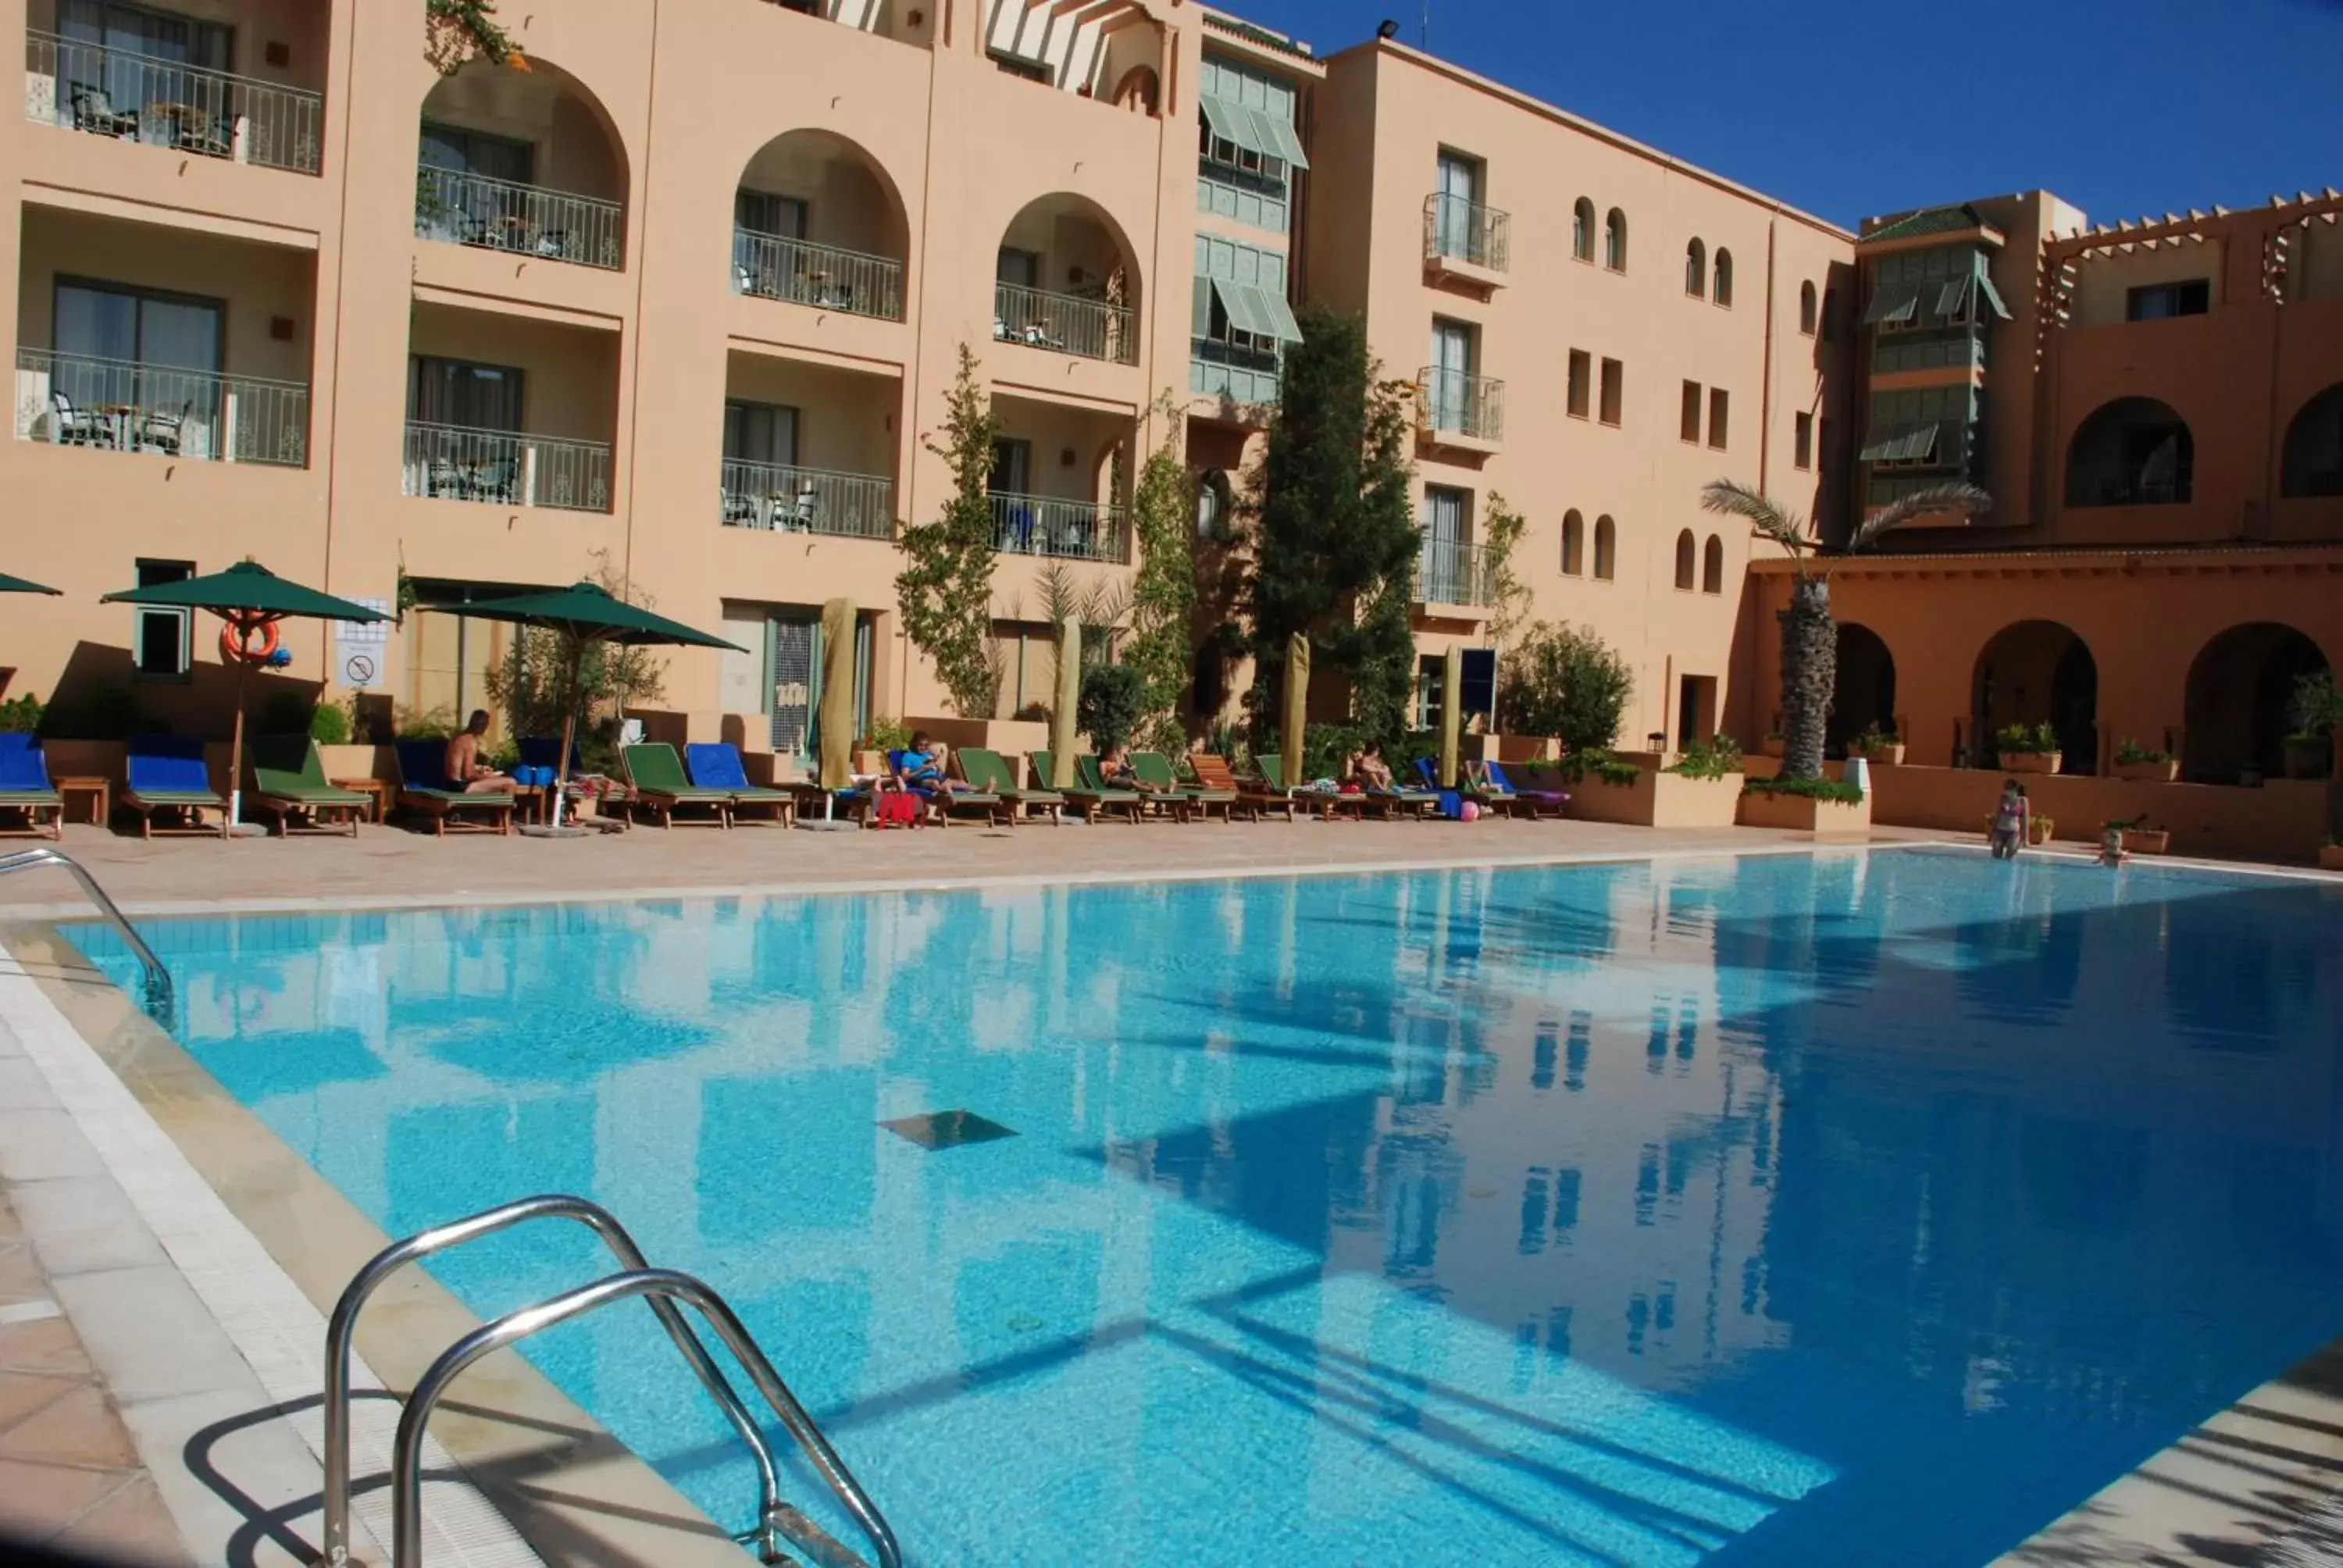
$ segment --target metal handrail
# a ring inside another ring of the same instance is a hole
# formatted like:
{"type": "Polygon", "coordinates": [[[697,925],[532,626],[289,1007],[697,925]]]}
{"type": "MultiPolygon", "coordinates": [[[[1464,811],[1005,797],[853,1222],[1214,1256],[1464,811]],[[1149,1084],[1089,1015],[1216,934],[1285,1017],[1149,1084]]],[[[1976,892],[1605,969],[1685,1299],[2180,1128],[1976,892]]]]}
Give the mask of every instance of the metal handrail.
{"type": "Polygon", "coordinates": [[[167,970],[85,868],[62,851],[46,848],[33,848],[0,857],[0,875],[43,866],[55,866],[69,872],[140,961],[146,975],[146,1010],[152,1018],[167,1019],[173,1009],[174,987],[167,970]]]}
{"type": "MultiPolygon", "coordinates": [[[[424,1437],[432,1411],[451,1382],[478,1359],[542,1331],[617,1302],[649,1296],[655,1308],[671,1312],[678,1299],[696,1309],[748,1372],[764,1399],[876,1549],[878,1568],[900,1568],[902,1558],[890,1527],[725,1301],[703,1282],[675,1271],[639,1269],[610,1276],[506,1316],[469,1334],[445,1352],[417,1382],[400,1417],[394,1448],[392,1568],[421,1568],[421,1495],[424,1437]]],[[[792,1526],[815,1537],[827,1557],[844,1551],[808,1519],[791,1511],[792,1526]]]]}
{"type": "MultiPolygon", "coordinates": [[[[446,1249],[542,1217],[577,1220],[593,1231],[624,1269],[637,1272],[649,1267],[644,1255],[625,1227],[602,1206],[568,1194],[545,1194],[510,1202],[410,1236],[381,1251],[355,1275],[337,1302],[327,1327],[324,1377],[323,1568],[343,1568],[349,1561],[351,1352],[357,1317],[374,1290],[399,1268],[446,1249]]],[[[757,1460],[762,1495],[756,1535],[763,1556],[776,1554],[782,1512],[779,1471],[759,1427],[689,1326],[670,1302],[663,1299],[651,1302],[660,1322],[757,1460]]]]}

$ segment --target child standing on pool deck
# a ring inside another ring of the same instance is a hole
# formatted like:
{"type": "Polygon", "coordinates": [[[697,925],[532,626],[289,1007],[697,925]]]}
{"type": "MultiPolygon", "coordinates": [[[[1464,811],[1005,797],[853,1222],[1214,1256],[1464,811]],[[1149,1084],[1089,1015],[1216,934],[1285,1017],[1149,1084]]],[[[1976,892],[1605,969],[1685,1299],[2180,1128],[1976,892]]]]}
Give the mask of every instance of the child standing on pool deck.
{"type": "Polygon", "coordinates": [[[2006,779],[1992,823],[1989,839],[1994,858],[2001,859],[2015,859],[2026,843],[2030,825],[2030,806],[2024,786],[2014,779],[2006,779]]]}

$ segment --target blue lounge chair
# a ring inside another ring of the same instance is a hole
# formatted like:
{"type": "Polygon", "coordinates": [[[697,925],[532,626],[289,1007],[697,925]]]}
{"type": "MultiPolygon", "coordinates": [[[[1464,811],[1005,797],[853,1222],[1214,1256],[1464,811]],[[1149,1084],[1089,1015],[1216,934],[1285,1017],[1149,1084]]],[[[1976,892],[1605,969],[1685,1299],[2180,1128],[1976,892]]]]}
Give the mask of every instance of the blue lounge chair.
{"type": "Polygon", "coordinates": [[[126,787],[118,798],[123,806],[139,816],[142,838],[153,838],[158,815],[166,818],[171,824],[161,830],[228,836],[227,804],[212,788],[202,739],[152,734],[133,737],[127,744],[126,787]],[[204,823],[204,813],[210,809],[221,813],[216,828],[204,823]]]}
{"type": "Polygon", "coordinates": [[[44,750],[37,737],[27,732],[0,733],[0,811],[22,813],[27,833],[40,834],[44,814],[47,819],[47,836],[54,839],[61,839],[62,801],[48,775],[44,750]]]}
{"type": "Polygon", "coordinates": [[[791,823],[803,800],[809,797],[818,805],[821,792],[817,789],[758,786],[748,779],[741,753],[730,743],[687,743],[684,757],[691,783],[699,788],[729,790],[735,816],[744,808],[762,808],[769,810],[775,822],[785,827],[791,823]]]}
{"type": "Polygon", "coordinates": [[[1568,792],[1558,789],[1516,787],[1508,777],[1502,765],[1493,760],[1481,764],[1481,770],[1487,790],[1497,799],[1520,803],[1514,808],[1534,818],[1540,816],[1562,816],[1569,799],[1568,792]]]}

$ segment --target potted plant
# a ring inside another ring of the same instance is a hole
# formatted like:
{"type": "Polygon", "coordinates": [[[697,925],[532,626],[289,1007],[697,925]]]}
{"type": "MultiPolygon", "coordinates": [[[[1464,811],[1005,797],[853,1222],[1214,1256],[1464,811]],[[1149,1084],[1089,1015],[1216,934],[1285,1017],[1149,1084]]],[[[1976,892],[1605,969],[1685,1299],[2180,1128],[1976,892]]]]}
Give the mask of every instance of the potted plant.
{"type": "Polygon", "coordinates": [[[2285,772],[2288,779],[2313,779],[2326,778],[2333,768],[2334,730],[2343,724],[2343,690],[2338,689],[2332,671],[2324,670],[2298,678],[2288,709],[2294,731],[2284,738],[2285,772]]]}
{"type": "Polygon", "coordinates": [[[1875,765],[1897,766],[1904,762],[1906,748],[1895,730],[1883,728],[1874,721],[1856,739],[1853,746],[1866,760],[1875,765]]]}
{"type": "Polygon", "coordinates": [[[1770,730],[1764,739],[1761,748],[1763,755],[1775,759],[1781,759],[1785,755],[1786,739],[1779,730],[1770,730]]]}
{"type": "Polygon", "coordinates": [[[2318,864],[2321,869],[2343,871],[2343,841],[2331,838],[2321,848],[2318,854],[2318,864]]]}
{"type": "Polygon", "coordinates": [[[2008,773],[2055,774],[2059,770],[2062,756],[2056,731],[2048,723],[2035,725],[2013,724],[1999,730],[1996,738],[2001,765],[2008,773]]]}
{"type": "Polygon", "coordinates": [[[2103,824],[2103,832],[2111,829],[2118,834],[2119,848],[2125,852],[2133,854],[2163,855],[2169,851],[2170,830],[2152,826],[2145,817],[2127,820],[2111,820],[2103,824]]]}
{"type": "Polygon", "coordinates": [[[2114,754],[2113,775],[2117,779],[2171,782],[2177,779],[2179,766],[2177,759],[2166,751],[2143,748],[2136,739],[2127,737],[2118,739],[2114,754]]]}

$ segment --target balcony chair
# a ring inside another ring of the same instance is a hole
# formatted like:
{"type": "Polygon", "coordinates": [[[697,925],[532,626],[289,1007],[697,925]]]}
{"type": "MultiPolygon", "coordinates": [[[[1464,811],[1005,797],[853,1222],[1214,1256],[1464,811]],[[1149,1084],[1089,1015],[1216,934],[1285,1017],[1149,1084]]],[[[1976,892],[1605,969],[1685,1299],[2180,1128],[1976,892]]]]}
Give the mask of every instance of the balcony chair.
{"type": "Polygon", "coordinates": [[[138,115],[116,110],[112,105],[109,92],[103,88],[86,85],[75,85],[71,89],[70,99],[75,129],[103,135],[117,136],[137,136],[140,133],[140,120],[138,115]]]}
{"type": "Polygon", "coordinates": [[[111,445],[110,431],[98,415],[77,407],[65,392],[53,387],[50,394],[54,413],[51,437],[53,444],[88,446],[111,445]]]}
{"type": "Polygon", "coordinates": [[[184,403],[180,411],[175,414],[160,410],[149,410],[143,417],[137,441],[139,449],[176,457],[182,456],[187,422],[192,416],[194,403],[191,397],[184,403]]]}

